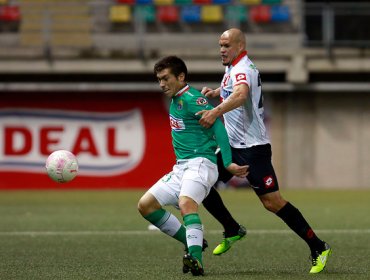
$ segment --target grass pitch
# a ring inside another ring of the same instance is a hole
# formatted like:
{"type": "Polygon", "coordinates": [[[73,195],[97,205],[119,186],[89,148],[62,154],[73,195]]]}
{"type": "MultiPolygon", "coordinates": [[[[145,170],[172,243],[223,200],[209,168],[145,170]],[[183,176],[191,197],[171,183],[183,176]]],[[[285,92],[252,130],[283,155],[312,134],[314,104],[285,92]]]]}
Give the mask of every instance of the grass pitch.
{"type": "MultiPolygon", "coordinates": [[[[157,231],[148,231],[148,224],[139,214],[136,209],[137,201],[144,191],[30,191],[0,192],[0,279],[131,279],[192,279],[191,274],[182,275],[182,264],[183,246],[174,240],[157,231]]],[[[205,236],[210,246],[204,254],[205,277],[210,279],[370,279],[370,190],[340,190],[334,191],[306,190],[294,191],[282,190],[283,196],[300,210],[319,236],[332,246],[333,252],[325,271],[317,275],[309,275],[310,264],[308,247],[278,218],[264,209],[253,192],[248,190],[226,190],[221,192],[224,201],[236,219],[247,227],[248,233],[245,239],[237,243],[229,252],[222,256],[212,256],[212,250],[222,238],[222,227],[201,207],[201,218],[205,226],[205,236]]],[[[179,217],[179,212],[172,208],[168,209],[179,217]]]]}

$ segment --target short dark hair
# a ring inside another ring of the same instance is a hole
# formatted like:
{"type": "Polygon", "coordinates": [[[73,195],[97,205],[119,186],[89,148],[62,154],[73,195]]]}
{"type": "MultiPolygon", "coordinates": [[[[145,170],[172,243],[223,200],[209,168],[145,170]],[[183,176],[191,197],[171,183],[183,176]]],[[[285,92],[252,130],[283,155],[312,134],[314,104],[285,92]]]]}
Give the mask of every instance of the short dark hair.
{"type": "Polygon", "coordinates": [[[167,56],[158,61],[154,66],[154,74],[158,74],[157,73],[162,71],[165,69],[170,69],[171,73],[175,75],[177,77],[182,73],[184,73],[185,77],[185,82],[187,79],[187,68],[183,60],[176,56],[167,56]]]}

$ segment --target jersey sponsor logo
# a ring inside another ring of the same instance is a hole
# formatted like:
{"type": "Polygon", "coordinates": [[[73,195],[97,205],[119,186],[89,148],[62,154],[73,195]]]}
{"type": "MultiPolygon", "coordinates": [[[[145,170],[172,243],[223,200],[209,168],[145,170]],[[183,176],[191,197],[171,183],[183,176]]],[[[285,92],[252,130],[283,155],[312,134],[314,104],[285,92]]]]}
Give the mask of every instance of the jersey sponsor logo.
{"type": "Polygon", "coordinates": [[[273,178],[270,174],[270,176],[267,176],[263,178],[264,183],[266,188],[271,188],[275,186],[275,183],[273,178]]]}
{"type": "Polygon", "coordinates": [[[185,130],[185,125],[183,120],[175,117],[171,115],[170,116],[170,121],[171,129],[174,131],[178,131],[185,130]]]}
{"type": "Polygon", "coordinates": [[[247,80],[246,78],[246,74],[242,73],[239,73],[235,75],[236,81],[237,82],[241,81],[245,81],[247,80]]]}
{"type": "Polygon", "coordinates": [[[222,86],[225,87],[226,87],[229,81],[230,77],[230,75],[226,74],[225,74],[222,81],[222,86]]]}
{"type": "Polygon", "coordinates": [[[208,102],[205,98],[201,97],[199,97],[196,101],[197,105],[203,105],[203,106],[208,104],[208,102]]]}

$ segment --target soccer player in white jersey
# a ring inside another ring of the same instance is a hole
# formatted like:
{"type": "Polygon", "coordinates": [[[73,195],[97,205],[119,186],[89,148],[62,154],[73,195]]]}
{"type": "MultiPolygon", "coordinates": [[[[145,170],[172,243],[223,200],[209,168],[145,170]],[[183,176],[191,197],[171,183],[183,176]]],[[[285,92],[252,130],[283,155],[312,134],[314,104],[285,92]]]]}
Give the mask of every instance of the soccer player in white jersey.
{"type": "MultiPolygon", "coordinates": [[[[247,54],[245,36],[241,30],[234,28],[226,31],[220,36],[219,43],[222,64],[225,66],[225,73],[219,88],[215,89],[204,87],[201,92],[208,97],[215,97],[220,96],[222,102],[213,109],[199,112],[202,116],[200,123],[205,127],[211,126],[217,118],[223,115],[226,129],[228,134],[233,156],[233,161],[240,165],[249,165],[249,171],[248,180],[265,208],[278,216],[299,236],[307,243],[311,251],[312,261],[311,273],[319,273],[325,268],[328,257],[331,253],[331,248],[327,243],[319,239],[298,209],[281,196],[277,179],[271,161],[271,145],[263,120],[263,96],[261,90],[261,81],[259,72],[247,54]]],[[[219,166],[219,180],[226,182],[233,176],[219,166]]],[[[225,238],[221,244],[217,246],[214,253],[221,253],[230,246],[228,238],[225,238]]],[[[211,198],[207,206],[207,211],[212,208],[211,198]]]]}
{"type": "Polygon", "coordinates": [[[171,99],[169,112],[172,140],[177,162],[174,166],[172,171],[157,181],[139,200],[138,209],[144,218],[156,226],[163,232],[181,242],[186,246],[187,253],[183,258],[183,273],[190,271],[194,276],[203,275],[202,247],[203,237],[202,223],[198,214],[198,206],[208,194],[210,190],[217,180],[218,176],[216,151],[219,146],[223,155],[223,167],[235,175],[242,177],[247,176],[247,166],[239,166],[232,162],[232,156],[227,134],[225,128],[218,118],[210,128],[203,128],[199,123],[200,116],[196,114],[200,110],[213,108],[199,91],[187,84],[187,67],[181,59],[175,56],[169,56],[162,59],[154,65],[154,70],[164,94],[171,99]],[[172,214],[163,208],[166,205],[172,205],[179,208],[183,217],[184,225],[172,214]]]}

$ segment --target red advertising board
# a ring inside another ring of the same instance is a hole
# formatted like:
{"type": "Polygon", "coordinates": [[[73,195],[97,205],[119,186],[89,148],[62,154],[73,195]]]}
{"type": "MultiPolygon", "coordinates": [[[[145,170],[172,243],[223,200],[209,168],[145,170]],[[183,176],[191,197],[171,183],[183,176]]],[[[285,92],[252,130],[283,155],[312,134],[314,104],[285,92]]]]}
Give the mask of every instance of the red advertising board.
{"type": "Polygon", "coordinates": [[[0,108],[0,189],[35,189],[76,188],[80,189],[91,188],[148,188],[162,176],[171,170],[175,160],[171,143],[169,120],[165,103],[160,92],[7,92],[1,93],[0,108]],[[45,161],[50,153],[62,149],[68,150],[76,154],[79,164],[79,174],[71,183],[59,184],[49,179],[45,171],[45,161]]]}

